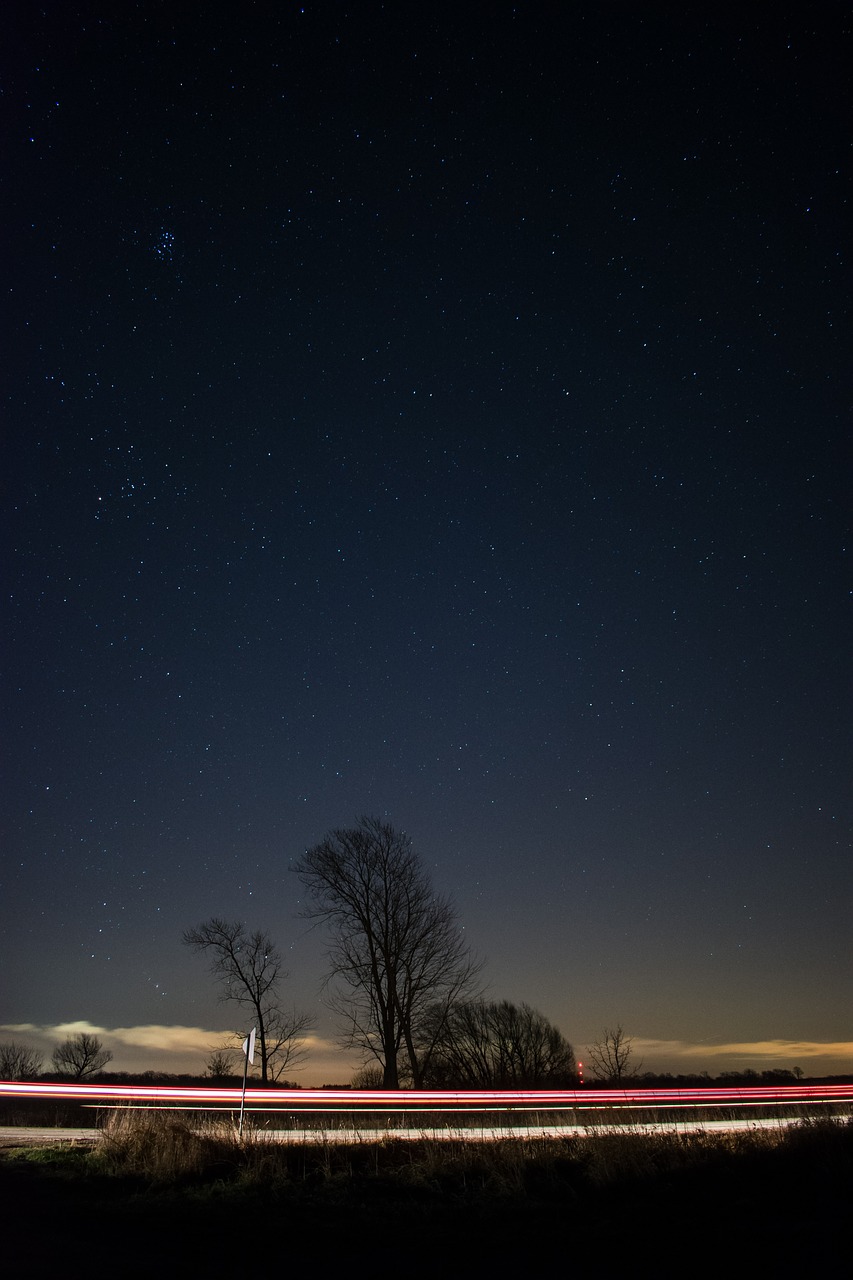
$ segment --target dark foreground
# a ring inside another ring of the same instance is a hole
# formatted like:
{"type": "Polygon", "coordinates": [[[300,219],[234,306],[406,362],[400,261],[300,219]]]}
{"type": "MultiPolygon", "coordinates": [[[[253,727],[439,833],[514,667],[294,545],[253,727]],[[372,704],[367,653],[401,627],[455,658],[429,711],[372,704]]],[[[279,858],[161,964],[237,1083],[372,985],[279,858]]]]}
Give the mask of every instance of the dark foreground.
{"type": "Polygon", "coordinates": [[[0,1198],[4,1220],[2,1262],[5,1275],[84,1277],[103,1272],[121,1276],[283,1274],[308,1263],[319,1276],[336,1274],[347,1265],[376,1274],[393,1268],[408,1278],[456,1273],[493,1264],[498,1272],[556,1261],[569,1267],[590,1266],[602,1277],[654,1271],[659,1277],[751,1265],[778,1276],[809,1274],[821,1263],[840,1273],[850,1254],[849,1208],[853,1189],[853,1126],[806,1128],[776,1147],[712,1145],[678,1163],[639,1137],[613,1151],[614,1173],[602,1180],[600,1159],[594,1179],[577,1147],[546,1161],[511,1157],[511,1176],[490,1160],[431,1159],[412,1176],[411,1152],[356,1150],[328,1152],[281,1175],[236,1181],[228,1167],[206,1169],[203,1176],[163,1184],[139,1174],[109,1172],[82,1151],[0,1152],[0,1198]]]}

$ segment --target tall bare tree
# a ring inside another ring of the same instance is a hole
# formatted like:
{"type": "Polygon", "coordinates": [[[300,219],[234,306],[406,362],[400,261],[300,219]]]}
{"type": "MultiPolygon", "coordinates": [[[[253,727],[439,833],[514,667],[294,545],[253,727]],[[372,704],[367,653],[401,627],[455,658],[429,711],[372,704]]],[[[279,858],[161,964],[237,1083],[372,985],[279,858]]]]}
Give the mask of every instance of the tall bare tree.
{"type": "Polygon", "coordinates": [[[303,1055],[304,1038],[311,1026],[311,1017],[295,1010],[286,1010],[280,1002],[279,987],[286,977],[280,953],[270,937],[261,931],[250,932],[242,922],[213,918],[196,927],[184,932],[183,942],[195,950],[209,954],[211,972],[222,982],[221,1001],[232,1000],[250,1011],[255,1021],[261,1058],[261,1077],[264,1082],[277,1079],[303,1055]]]}
{"type": "Polygon", "coordinates": [[[52,1060],[57,1073],[80,1079],[96,1074],[113,1058],[113,1053],[105,1048],[98,1037],[88,1033],[79,1033],[55,1048],[52,1055],[52,1060]]]}
{"type": "Polygon", "coordinates": [[[463,938],[454,909],[448,900],[435,894],[428,877],[406,834],[374,818],[363,818],[356,827],[331,831],[321,843],[308,850],[295,866],[310,899],[304,914],[331,927],[329,988],[331,1005],[345,1020],[348,1042],[382,1065],[384,1088],[399,1088],[404,1073],[417,1088],[423,1080],[423,1063],[431,1048],[422,1036],[428,1013],[435,1023],[435,1008],[443,1009],[473,993],[479,967],[463,938]]]}
{"type": "Polygon", "coordinates": [[[637,1075],[642,1067],[642,1062],[633,1063],[633,1039],[625,1033],[620,1024],[614,1028],[605,1028],[599,1040],[588,1046],[587,1057],[592,1065],[594,1075],[598,1080],[616,1083],[637,1075]]]}
{"type": "Polygon", "coordinates": [[[577,1083],[577,1068],[571,1044],[543,1014],[526,1004],[516,1005],[507,1001],[495,1002],[472,1001],[454,1004],[446,1014],[439,1012],[441,1023],[427,1070],[427,1082],[436,1086],[476,1089],[502,1088],[507,1089],[568,1087],[577,1083]]]}

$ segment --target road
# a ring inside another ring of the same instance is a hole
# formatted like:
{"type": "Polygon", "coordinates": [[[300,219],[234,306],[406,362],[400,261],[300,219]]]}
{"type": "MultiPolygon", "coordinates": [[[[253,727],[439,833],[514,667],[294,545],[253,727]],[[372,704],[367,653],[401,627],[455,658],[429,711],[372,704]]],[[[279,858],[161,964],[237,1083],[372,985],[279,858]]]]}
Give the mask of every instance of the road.
{"type": "MultiPolygon", "coordinates": [[[[402,1141],[494,1141],[514,1139],[581,1138],[617,1133],[648,1135],[673,1134],[754,1132],[758,1130],[776,1131],[801,1124],[803,1119],[779,1116],[771,1118],[725,1119],[662,1119],[656,1122],[627,1122],[623,1124],[557,1124],[553,1125],[408,1127],[380,1126],[363,1129],[352,1127],[275,1129],[246,1128],[246,1136],[255,1141],[275,1141],[302,1144],[368,1143],[392,1139],[402,1141]]],[[[96,1128],[22,1127],[0,1127],[0,1150],[37,1145],[94,1145],[101,1139],[102,1131],[96,1128]]]]}
{"type": "Polygon", "coordinates": [[[0,1149],[16,1148],[24,1146],[67,1144],[71,1145],[86,1144],[94,1144],[100,1137],[100,1131],[96,1129],[82,1128],[69,1129],[19,1126],[0,1128],[0,1149]]]}

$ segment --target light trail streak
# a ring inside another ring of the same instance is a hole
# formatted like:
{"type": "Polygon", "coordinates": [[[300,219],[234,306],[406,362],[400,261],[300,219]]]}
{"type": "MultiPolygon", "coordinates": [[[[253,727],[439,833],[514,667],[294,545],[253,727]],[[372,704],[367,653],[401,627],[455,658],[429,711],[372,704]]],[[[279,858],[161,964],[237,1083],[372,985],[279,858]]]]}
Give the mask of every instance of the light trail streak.
{"type": "MultiPolygon", "coordinates": [[[[695,1106],[794,1106],[798,1104],[853,1103],[853,1084],[732,1088],[531,1090],[523,1091],[462,1091],[414,1090],[409,1091],[248,1088],[245,1095],[247,1108],[327,1112],[340,1111],[390,1111],[519,1111],[594,1110],[630,1107],[654,1108],[695,1106]]],[[[0,1097],[71,1099],[96,1105],[100,1102],[135,1103],[172,1102],[176,1104],[239,1108],[242,1091],[239,1087],[196,1087],[30,1082],[0,1082],[0,1097]]]]}

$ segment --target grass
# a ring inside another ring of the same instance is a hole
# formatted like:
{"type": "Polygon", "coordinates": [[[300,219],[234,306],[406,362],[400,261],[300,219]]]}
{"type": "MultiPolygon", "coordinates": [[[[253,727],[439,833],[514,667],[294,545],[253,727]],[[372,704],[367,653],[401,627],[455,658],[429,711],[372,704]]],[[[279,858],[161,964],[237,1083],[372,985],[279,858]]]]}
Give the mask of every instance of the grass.
{"type": "Polygon", "coordinates": [[[400,1140],[385,1136],[374,1141],[341,1140],[307,1144],[270,1141],[265,1134],[248,1128],[241,1139],[232,1123],[170,1113],[137,1111],[113,1112],[103,1130],[101,1143],[87,1157],[97,1168],[113,1175],[133,1175],[158,1184],[185,1184],[192,1181],[315,1181],[391,1176],[402,1181],[487,1186],[516,1194],[523,1190],[532,1169],[538,1179],[561,1176],[567,1171],[592,1187],[674,1173],[818,1145],[833,1149],[849,1143],[853,1121],[805,1120],[795,1127],[726,1133],[674,1132],[648,1136],[626,1130],[582,1137],[530,1137],[515,1134],[495,1140],[439,1139],[400,1140]]]}
{"type": "Polygon", "coordinates": [[[466,1202],[535,1196],[566,1188],[578,1193],[726,1169],[730,1176],[759,1162],[785,1162],[804,1154],[831,1163],[852,1157],[853,1121],[811,1120],[792,1128],[723,1133],[664,1133],[653,1136],[624,1132],[565,1138],[510,1136],[496,1140],[442,1139],[399,1140],[388,1136],[374,1141],[330,1141],[311,1144],[276,1142],[248,1128],[242,1139],[230,1122],[152,1111],[112,1112],[96,1147],[60,1145],[14,1150],[6,1158],[81,1177],[118,1179],[156,1190],[216,1187],[218,1193],[288,1187],[293,1193],[351,1186],[363,1189],[370,1184],[439,1193],[442,1199],[466,1202]]]}
{"type": "MultiPolygon", "coordinates": [[[[66,1147],[14,1152],[0,1161],[0,1186],[8,1223],[16,1223],[15,1205],[56,1224],[64,1257],[75,1257],[74,1246],[117,1257],[123,1275],[148,1274],[160,1258],[191,1243],[195,1269],[240,1266],[246,1249],[332,1269],[365,1252],[374,1270],[381,1264],[404,1266],[409,1276],[431,1275],[451,1257],[474,1253],[479,1263],[542,1263],[558,1252],[576,1265],[602,1256],[626,1258],[648,1255],[658,1275],[681,1274],[698,1259],[728,1267],[745,1259],[784,1277],[821,1262],[840,1267],[847,1259],[846,1219],[853,1180],[853,1122],[817,1121],[789,1129],[732,1134],[637,1135],[629,1132],[581,1138],[508,1138],[489,1142],[454,1140],[331,1142],[315,1146],[272,1142],[250,1131],[241,1140],[227,1122],[201,1124],[176,1113],[115,1112],[95,1150],[66,1147]]],[[[27,1254],[23,1275],[55,1274],[56,1258],[40,1273],[27,1254]]],[[[17,1258],[13,1240],[4,1260],[17,1258]]]]}

